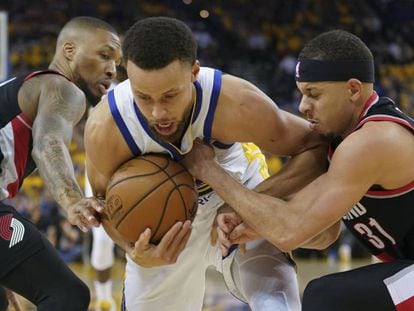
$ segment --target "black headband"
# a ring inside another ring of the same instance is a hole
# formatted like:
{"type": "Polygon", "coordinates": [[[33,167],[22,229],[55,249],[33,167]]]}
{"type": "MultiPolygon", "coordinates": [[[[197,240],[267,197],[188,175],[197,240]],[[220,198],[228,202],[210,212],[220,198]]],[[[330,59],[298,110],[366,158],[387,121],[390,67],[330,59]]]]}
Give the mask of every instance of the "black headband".
{"type": "Polygon", "coordinates": [[[299,59],[296,68],[296,81],[303,82],[339,81],[347,81],[352,78],[358,79],[362,82],[374,82],[374,62],[369,60],[365,61],[324,61],[309,59],[299,59]]]}

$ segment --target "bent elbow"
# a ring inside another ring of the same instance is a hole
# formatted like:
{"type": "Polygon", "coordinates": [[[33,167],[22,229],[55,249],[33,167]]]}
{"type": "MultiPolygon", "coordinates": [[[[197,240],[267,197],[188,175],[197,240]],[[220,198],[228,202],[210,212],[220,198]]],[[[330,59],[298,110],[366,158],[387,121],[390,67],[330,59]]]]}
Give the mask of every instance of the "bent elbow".
{"type": "Polygon", "coordinates": [[[299,243],[298,243],[293,239],[290,237],[285,237],[287,236],[283,237],[271,237],[269,240],[269,242],[283,252],[289,252],[294,250],[299,247],[299,243]]]}
{"type": "Polygon", "coordinates": [[[321,250],[321,251],[326,249],[333,244],[336,240],[337,239],[332,239],[330,240],[326,240],[322,242],[317,243],[312,245],[311,249],[317,250],[321,250]]]}

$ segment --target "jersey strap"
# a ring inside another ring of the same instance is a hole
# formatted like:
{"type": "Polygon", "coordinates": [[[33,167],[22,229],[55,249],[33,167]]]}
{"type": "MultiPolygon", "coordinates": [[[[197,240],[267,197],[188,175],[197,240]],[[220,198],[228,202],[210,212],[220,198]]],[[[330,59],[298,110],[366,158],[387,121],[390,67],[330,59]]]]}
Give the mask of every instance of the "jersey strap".
{"type": "Polygon", "coordinates": [[[113,117],[121,133],[128,145],[131,151],[135,156],[139,156],[141,154],[141,150],[135,142],[130,131],[121,116],[117,106],[114,94],[114,90],[111,90],[108,94],[108,103],[113,117]]]}

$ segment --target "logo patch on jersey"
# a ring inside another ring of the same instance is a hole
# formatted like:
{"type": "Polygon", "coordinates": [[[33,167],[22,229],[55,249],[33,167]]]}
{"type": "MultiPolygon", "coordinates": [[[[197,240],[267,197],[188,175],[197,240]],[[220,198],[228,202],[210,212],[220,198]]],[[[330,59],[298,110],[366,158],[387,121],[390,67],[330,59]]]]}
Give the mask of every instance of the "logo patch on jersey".
{"type": "Polygon", "coordinates": [[[0,217],[0,237],[6,241],[10,241],[9,246],[10,249],[12,247],[23,240],[25,229],[23,225],[20,221],[15,218],[13,218],[13,214],[9,214],[0,217]]]}
{"type": "Polygon", "coordinates": [[[296,78],[300,78],[300,60],[296,65],[295,70],[295,74],[296,78]]]}

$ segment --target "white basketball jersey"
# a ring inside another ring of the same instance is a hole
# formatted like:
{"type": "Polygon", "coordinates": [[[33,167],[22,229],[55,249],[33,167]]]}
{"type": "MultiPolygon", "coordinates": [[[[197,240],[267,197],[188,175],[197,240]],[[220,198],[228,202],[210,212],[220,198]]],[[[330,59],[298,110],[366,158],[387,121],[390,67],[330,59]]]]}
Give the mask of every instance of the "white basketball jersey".
{"type": "MultiPolygon", "coordinates": [[[[264,157],[255,145],[236,143],[228,145],[215,140],[211,137],[211,133],[214,116],[221,87],[222,73],[214,69],[202,67],[197,79],[194,83],[196,94],[191,120],[179,147],[173,145],[158,138],[152,133],[148,124],[134,101],[129,80],[124,81],[108,93],[108,101],[112,115],[119,129],[133,154],[137,156],[149,153],[158,153],[169,154],[174,160],[179,160],[192,149],[194,138],[200,138],[214,146],[217,162],[236,179],[240,182],[251,188],[255,186],[268,176],[264,157]]],[[[199,183],[199,205],[196,217],[193,222],[193,228],[189,242],[175,264],[166,266],[151,268],[143,268],[133,263],[127,255],[126,275],[124,292],[125,304],[122,310],[165,310],[166,306],[171,310],[189,311],[200,310],[202,306],[205,286],[205,270],[210,265],[215,265],[220,271],[221,263],[221,256],[219,248],[210,245],[210,231],[217,210],[223,203],[220,197],[207,185],[199,183]]]]}
{"type": "Polygon", "coordinates": [[[180,147],[175,146],[159,139],[153,134],[146,120],[141,113],[135,103],[132,93],[129,80],[125,80],[108,93],[108,99],[110,108],[117,125],[133,154],[137,156],[141,154],[154,153],[161,153],[168,154],[176,160],[180,160],[183,156],[191,150],[194,138],[201,138],[206,142],[210,142],[215,149],[217,160],[225,169],[234,175],[238,180],[242,180],[248,166],[248,162],[244,154],[243,149],[240,143],[235,143],[230,145],[224,144],[212,139],[211,134],[212,126],[216,107],[221,87],[221,81],[222,73],[218,70],[202,67],[197,79],[194,83],[196,91],[196,98],[192,114],[192,119],[182,139],[180,147]]]}

